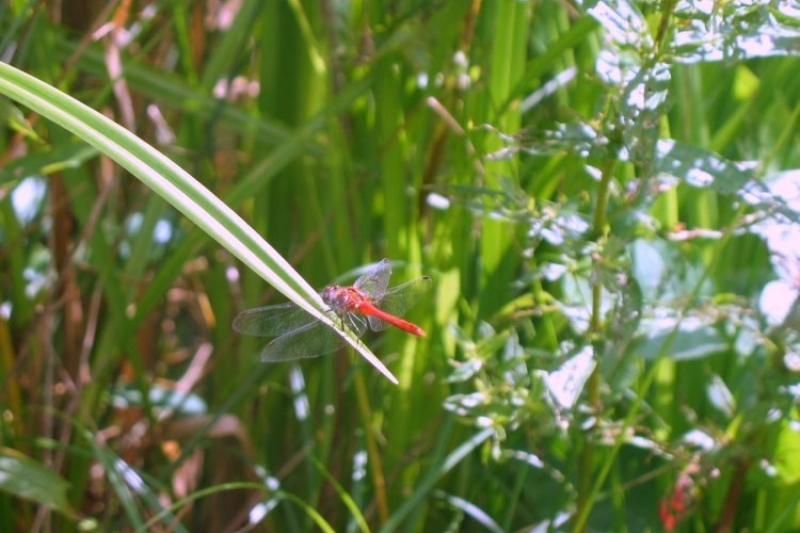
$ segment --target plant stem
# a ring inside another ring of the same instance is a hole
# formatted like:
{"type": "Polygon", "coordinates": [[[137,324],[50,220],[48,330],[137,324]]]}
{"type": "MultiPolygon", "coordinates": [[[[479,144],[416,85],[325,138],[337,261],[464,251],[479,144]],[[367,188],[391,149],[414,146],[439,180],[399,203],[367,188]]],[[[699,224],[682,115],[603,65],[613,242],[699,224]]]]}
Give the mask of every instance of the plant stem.
{"type": "MultiPolygon", "coordinates": [[[[578,495],[573,532],[581,533],[585,530],[586,518],[592,505],[592,475],[595,451],[590,434],[583,441],[583,445],[579,455],[578,488],[578,495]]],[[[617,160],[612,159],[605,165],[598,191],[593,222],[594,233],[601,243],[606,232],[606,211],[611,180],[617,160]]],[[[602,282],[598,276],[594,281],[592,288],[592,311],[590,321],[590,338],[594,341],[602,331],[601,315],[602,282]]],[[[587,389],[589,403],[597,416],[601,409],[600,388],[601,382],[600,365],[597,365],[588,380],[587,389]]],[[[602,257],[595,257],[594,261],[600,261],[602,257]]]]}

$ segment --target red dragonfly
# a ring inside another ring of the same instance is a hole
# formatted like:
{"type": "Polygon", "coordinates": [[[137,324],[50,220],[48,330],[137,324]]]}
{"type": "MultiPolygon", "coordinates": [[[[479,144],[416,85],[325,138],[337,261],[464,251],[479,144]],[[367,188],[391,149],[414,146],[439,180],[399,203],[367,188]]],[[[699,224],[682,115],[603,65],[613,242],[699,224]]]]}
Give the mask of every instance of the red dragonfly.
{"type": "MultiPolygon", "coordinates": [[[[431,277],[423,276],[388,290],[388,282],[391,275],[391,261],[383,259],[355,281],[352,286],[329,285],[320,293],[321,298],[358,337],[363,336],[368,327],[374,331],[385,329],[389,324],[419,337],[425,337],[425,332],[417,325],[399,318],[418,302],[420,296],[431,289],[431,277]]],[[[318,356],[333,352],[348,343],[330,327],[294,304],[288,303],[245,310],[236,317],[233,323],[233,329],[242,334],[275,338],[261,351],[261,359],[265,362],[285,361],[318,356]]]]}

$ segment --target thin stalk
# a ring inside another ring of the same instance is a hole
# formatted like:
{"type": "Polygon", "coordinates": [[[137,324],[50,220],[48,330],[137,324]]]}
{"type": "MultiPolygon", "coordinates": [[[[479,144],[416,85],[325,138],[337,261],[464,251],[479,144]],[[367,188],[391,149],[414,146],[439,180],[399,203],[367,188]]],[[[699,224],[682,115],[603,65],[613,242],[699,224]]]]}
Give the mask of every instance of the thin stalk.
{"type": "MultiPolygon", "coordinates": [[[[628,429],[632,427],[642,405],[659,372],[660,365],[658,364],[666,355],[678,333],[683,311],[676,321],[675,326],[661,348],[660,352],[652,363],[632,404],[617,435],[615,442],[604,458],[603,463],[593,481],[590,476],[588,483],[592,487],[588,494],[579,493],[579,500],[575,515],[573,532],[581,532],[585,530],[591,508],[591,503],[596,500],[617,457],[622,445],[628,442],[628,429]]],[[[731,240],[733,233],[728,231],[720,242],[717,253],[712,254],[713,259],[710,265],[698,279],[693,292],[697,293],[710,275],[717,267],[723,255],[721,251],[731,240]]],[[[739,211],[737,218],[742,216],[743,206],[739,211]]],[[[593,452],[593,448],[589,446],[588,451],[593,452]]],[[[582,483],[579,487],[582,491],[584,487],[582,483]]],[[[590,379],[590,386],[594,375],[590,379]]],[[[585,475],[584,470],[580,474],[585,475]]]]}
{"type": "MultiPolygon", "coordinates": [[[[585,520],[581,521],[578,517],[587,516],[592,504],[592,474],[595,452],[595,447],[589,434],[583,442],[582,450],[579,455],[578,490],[577,506],[573,531],[579,533],[585,531],[585,520]]],[[[606,164],[599,187],[593,222],[594,234],[599,238],[606,234],[606,216],[610,185],[616,163],[616,159],[612,159],[606,164]]],[[[602,283],[599,278],[594,281],[592,288],[592,311],[590,321],[590,335],[593,340],[598,337],[602,330],[601,314],[602,283]]],[[[600,365],[597,364],[588,381],[587,387],[588,401],[597,416],[601,409],[600,389],[601,381],[600,365]]]]}
{"type": "Polygon", "coordinates": [[[363,372],[356,372],[354,381],[356,393],[358,398],[358,404],[364,427],[365,437],[369,459],[370,470],[373,480],[376,502],[380,523],[385,524],[389,518],[389,514],[385,486],[385,479],[383,473],[383,463],[372,428],[372,414],[369,405],[369,397],[364,379],[363,372]]]}

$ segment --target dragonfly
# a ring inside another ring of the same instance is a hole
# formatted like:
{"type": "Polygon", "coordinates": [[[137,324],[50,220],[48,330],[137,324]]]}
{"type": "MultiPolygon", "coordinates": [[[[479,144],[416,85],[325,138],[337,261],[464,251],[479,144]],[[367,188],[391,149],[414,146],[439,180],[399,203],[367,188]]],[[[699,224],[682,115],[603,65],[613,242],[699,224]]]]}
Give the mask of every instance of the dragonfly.
{"type": "MultiPolygon", "coordinates": [[[[368,329],[379,332],[391,325],[415,336],[425,337],[425,332],[417,325],[400,318],[419,301],[421,296],[430,290],[432,284],[431,277],[423,276],[394,287],[387,288],[391,274],[391,261],[384,259],[371,267],[350,286],[328,285],[319,293],[323,301],[358,338],[362,337],[368,329]]],[[[293,303],[287,303],[244,310],[234,319],[233,329],[241,334],[262,337],[276,337],[261,351],[261,360],[265,362],[277,362],[316,357],[334,352],[348,343],[332,328],[293,303]]]]}

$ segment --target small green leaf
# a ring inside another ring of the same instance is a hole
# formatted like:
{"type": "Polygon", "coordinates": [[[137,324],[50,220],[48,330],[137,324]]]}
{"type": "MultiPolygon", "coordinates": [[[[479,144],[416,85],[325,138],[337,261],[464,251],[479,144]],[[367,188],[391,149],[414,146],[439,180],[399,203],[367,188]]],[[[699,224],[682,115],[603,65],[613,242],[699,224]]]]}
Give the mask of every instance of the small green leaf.
{"type": "Polygon", "coordinates": [[[25,116],[19,108],[14,105],[11,101],[5,98],[0,98],[0,120],[12,129],[32,139],[37,142],[42,142],[42,140],[33,129],[28,122],[25,116]]]}
{"type": "Polygon", "coordinates": [[[714,328],[709,326],[692,324],[683,322],[675,331],[673,326],[649,332],[645,338],[636,343],[636,348],[646,359],[651,360],[656,358],[663,354],[675,360],[687,360],[703,358],[725,350],[727,345],[714,328]]]}
{"type": "Polygon", "coordinates": [[[707,150],[668,139],[663,139],[657,143],[656,170],[661,174],[673,176],[697,188],[708,188],[723,194],[741,193],[747,186],[755,183],[753,172],[736,163],[707,150]]]}
{"type": "Polygon", "coordinates": [[[40,463],[15,450],[3,447],[0,451],[0,490],[15,496],[45,505],[66,515],[77,518],[77,514],[70,505],[67,499],[68,482],[40,463]]]}

